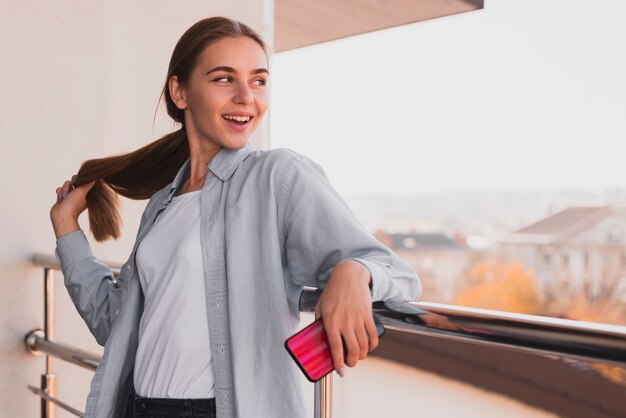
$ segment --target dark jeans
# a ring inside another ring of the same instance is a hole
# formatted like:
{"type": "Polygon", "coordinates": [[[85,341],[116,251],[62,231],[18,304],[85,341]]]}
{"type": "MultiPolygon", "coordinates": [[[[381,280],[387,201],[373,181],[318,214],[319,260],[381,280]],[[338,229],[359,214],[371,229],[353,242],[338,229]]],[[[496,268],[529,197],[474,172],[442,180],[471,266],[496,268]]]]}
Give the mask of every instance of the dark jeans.
{"type": "Polygon", "coordinates": [[[180,418],[185,417],[192,418],[216,418],[216,409],[215,398],[205,399],[182,399],[160,398],[147,398],[138,396],[133,389],[128,400],[125,418],[180,418]]]}

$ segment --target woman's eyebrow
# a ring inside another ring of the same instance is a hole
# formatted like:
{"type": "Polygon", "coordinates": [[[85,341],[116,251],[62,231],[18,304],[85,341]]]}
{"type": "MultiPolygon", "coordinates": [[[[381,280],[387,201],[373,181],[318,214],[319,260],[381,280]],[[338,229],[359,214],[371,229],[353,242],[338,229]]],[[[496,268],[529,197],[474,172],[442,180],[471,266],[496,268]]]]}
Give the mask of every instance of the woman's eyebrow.
{"type": "MultiPolygon", "coordinates": [[[[237,73],[237,72],[234,68],[227,66],[217,66],[208,71],[207,71],[205,75],[207,75],[213,72],[220,71],[222,71],[232,73],[237,73]]],[[[269,76],[269,71],[265,68],[259,68],[252,71],[253,74],[263,73],[267,73],[269,76]]]]}

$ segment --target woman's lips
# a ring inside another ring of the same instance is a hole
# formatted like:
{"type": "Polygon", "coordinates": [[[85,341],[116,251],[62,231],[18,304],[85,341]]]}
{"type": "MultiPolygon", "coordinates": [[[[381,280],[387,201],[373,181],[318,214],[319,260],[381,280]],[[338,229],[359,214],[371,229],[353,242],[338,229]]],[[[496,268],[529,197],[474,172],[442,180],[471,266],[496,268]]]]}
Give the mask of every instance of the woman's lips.
{"type": "Polygon", "coordinates": [[[242,132],[246,130],[251,123],[253,119],[251,116],[250,120],[244,123],[238,123],[234,121],[227,119],[222,118],[227,124],[230,127],[234,130],[238,132],[242,132]]]}

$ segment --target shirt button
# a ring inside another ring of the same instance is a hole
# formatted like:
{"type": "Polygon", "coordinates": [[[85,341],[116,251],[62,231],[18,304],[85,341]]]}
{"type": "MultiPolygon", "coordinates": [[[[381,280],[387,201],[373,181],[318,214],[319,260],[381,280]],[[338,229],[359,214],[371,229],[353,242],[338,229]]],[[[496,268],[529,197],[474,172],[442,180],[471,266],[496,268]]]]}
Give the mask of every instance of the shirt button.
{"type": "Polygon", "coordinates": [[[129,263],[126,267],[126,270],[130,271],[132,269],[132,265],[130,264],[129,263]]]}
{"type": "Polygon", "coordinates": [[[220,345],[220,352],[222,356],[224,355],[225,351],[223,344],[221,347],[220,345]]]}
{"type": "Polygon", "coordinates": [[[225,396],[224,399],[224,403],[228,404],[229,400],[228,396],[225,396]]]}
{"type": "Polygon", "coordinates": [[[216,307],[219,307],[220,301],[219,297],[216,297],[215,303],[216,307]]]}
{"type": "Polygon", "coordinates": [[[115,311],[115,315],[119,315],[120,309],[118,309],[115,311]]]}

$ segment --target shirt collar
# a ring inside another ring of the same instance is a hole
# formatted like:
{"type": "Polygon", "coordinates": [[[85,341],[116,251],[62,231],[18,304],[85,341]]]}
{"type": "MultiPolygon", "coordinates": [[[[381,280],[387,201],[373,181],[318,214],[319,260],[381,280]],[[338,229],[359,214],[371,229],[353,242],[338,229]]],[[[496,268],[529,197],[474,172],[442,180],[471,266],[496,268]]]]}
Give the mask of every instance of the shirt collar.
{"type": "MultiPolygon", "coordinates": [[[[246,145],[246,146],[240,149],[234,149],[222,148],[214,157],[209,164],[208,168],[213,174],[224,182],[230,179],[239,165],[249,154],[255,150],[251,140],[246,145]]],[[[171,184],[166,201],[170,201],[172,197],[182,184],[189,176],[190,168],[190,158],[188,158],[179,170],[171,184]]]]}

